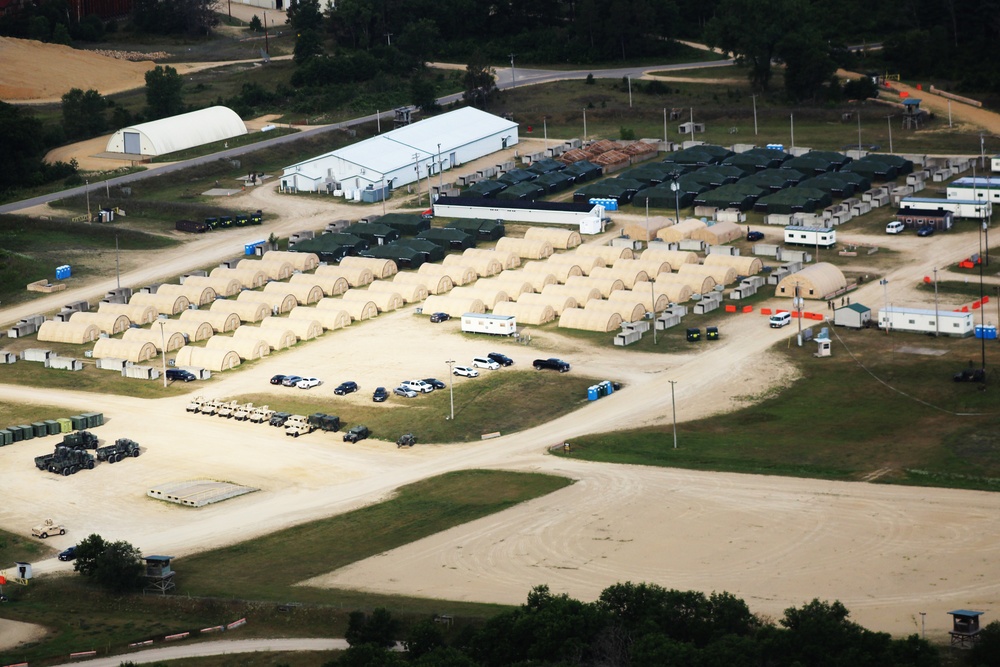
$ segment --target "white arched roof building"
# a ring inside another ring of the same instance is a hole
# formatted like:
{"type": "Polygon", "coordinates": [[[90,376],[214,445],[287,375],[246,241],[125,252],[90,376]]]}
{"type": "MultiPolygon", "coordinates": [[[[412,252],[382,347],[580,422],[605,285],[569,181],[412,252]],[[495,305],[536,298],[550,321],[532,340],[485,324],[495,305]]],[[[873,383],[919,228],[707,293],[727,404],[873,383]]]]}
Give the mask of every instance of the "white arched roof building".
{"type": "Polygon", "coordinates": [[[161,155],[246,134],[247,129],[241,118],[231,109],[221,106],[214,106],[208,108],[162,119],[139,124],[118,130],[108,141],[106,152],[150,156],[161,155]]]}

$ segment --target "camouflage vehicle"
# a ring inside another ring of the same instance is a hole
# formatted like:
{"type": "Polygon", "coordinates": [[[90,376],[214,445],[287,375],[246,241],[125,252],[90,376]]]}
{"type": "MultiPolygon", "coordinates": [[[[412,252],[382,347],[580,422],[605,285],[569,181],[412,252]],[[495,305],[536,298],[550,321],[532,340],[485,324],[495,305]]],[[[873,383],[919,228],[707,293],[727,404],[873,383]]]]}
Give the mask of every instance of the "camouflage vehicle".
{"type": "Polygon", "coordinates": [[[354,443],[367,438],[370,437],[371,433],[370,429],[366,426],[362,425],[357,425],[346,432],[343,438],[343,442],[350,442],[354,443]]]}
{"type": "Polygon", "coordinates": [[[99,441],[98,437],[88,431],[77,431],[79,432],[69,433],[63,436],[62,445],[75,449],[95,449],[99,446],[99,441]]]}
{"type": "Polygon", "coordinates": [[[73,449],[62,445],[57,445],[53,453],[35,458],[35,464],[38,469],[66,476],[73,474],[82,469],[93,469],[95,465],[95,457],[84,450],[73,449]]]}
{"type": "Polygon", "coordinates": [[[339,431],[342,422],[338,416],[330,415],[323,413],[314,413],[308,417],[308,421],[316,428],[325,431],[339,431]]]}
{"type": "Polygon", "coordinates": [[[129,438],[120,438],[112,445],[97,448],[96,453],[98,461],[106,461],[112,464],[128,457],[137,457],[141,454],[139,444],[129,438]]]}
{"type": "Polygon", "coordinates": [[[414,434],[410,433],[407,433],[400,436],[396,443],[398,448],[407,447],[413,447],[416,443],[416,438],[414,434]]]}
{"type": "Polygon", "coordinates": [[[269,426],[280,427],[284,426],[286,421],[293,415],[287,412],[274,412],[269,419],[269,426]]]}

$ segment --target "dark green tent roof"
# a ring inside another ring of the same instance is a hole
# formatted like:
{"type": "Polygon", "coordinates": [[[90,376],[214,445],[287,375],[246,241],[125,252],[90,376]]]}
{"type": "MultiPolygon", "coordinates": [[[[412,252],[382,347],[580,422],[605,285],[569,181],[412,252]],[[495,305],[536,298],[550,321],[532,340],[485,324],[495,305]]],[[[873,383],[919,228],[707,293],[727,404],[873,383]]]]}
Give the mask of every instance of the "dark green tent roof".
{"type": "Polygon", "coordinates": [[[827,161],[840,167],[845,165],[852,161],[852,158],[838,152],[830,151],[812,150],[805,154],[806,157],[814,157],[826,160],[827,161]]]}
{"type": "Polygon", "coordinates": [[[537,173],[524,169],[513,169],[499,176],[497,180],[501,182],[510,184],[512,185],[533,180],[538,177],[537,173]]]}
{"type": "Polygon", "coordinates": [[[532,183],[536,184],[545,189],[547,193],[554,193],[569,188],[574,182],[573,177],[560,172],[550,172],[542,175],[532,183]]]}
{"type": "Polygon", "coordinates": [[[798,183],[805,179],[807,176],[802,172],[792,168],[787,168],[783,167],[763,170],[756,175],[776,174],[791,181],[793,185],[798,183]]]}
{"type": "Polygon", "coordinates": [[[568,174],[574,178],[576,182],[581,182],[595,179],[603,174],[603,168],[586,160],[581,160],[568,165],[562,173],[568,174]]]}
{"type": "Polygon", "coordinates": [[[905,175],[913,172],[914,164],[912,161],[897,155],[877,153],[872,153],[865,157],[895,166],[900,175],[905,175]]]}
{"type": "Polygon", "coordinates": [[[499,192],[507,188],[507,183],[501,183],[495,180],[482,180],[470,186],[463,191],[463,196],[478,196],[486,198],[493,197],[499,192]]]}
{"type": "Polygon", "coordinates": [[[432,228],[420,233],[417,238],[424,239],[436,243],[444,248],[461,249],[475,247],[476,241],[474,236],[464,231],[453,228],[432,228]]]}
{"type": "Polygon", "coordinates": [[[497,240],[505,235],[505,227],[502,221],[486,219],[458,219],[449,222],[444,226],[461,230],[473,235],[479,240],[497,240]]]}
{"type": "Polygon", "coordinates": [[[528,168],[528,171],[534,172],[538,174],[545,174],[564,170],[567,166],[560,162],[550,158],[546,158],[541,160],[533,162],[528,168]]]}
{"type": "Polygon", "coordinates": [[[737,184],[748,184],[757,186],[773,192],[790,187],[795,183],[787,176],[787,170],[772,169],[759,172],[740,180],[737,184]]]}
{"type": "Polygon", "coordinates": [[[807,175],[814,175],[835,170],[838,166],[837,164],[819,156],[806,155],[790,159],[783,164],[782,167],[798,170],[807,175]]]}
{"type": "Polygon", "coordinates": [[[360,253],[360,256],[394,260],[401,268],[417,268],[426,261],[425,254],[411,247],[402,245],[397,242],[393,242],[382,246],[373,246],[367,250],[360,253]]]}
{"type": "Polygon", "coordinates": [[[378,219],[378,223],[386,225],[395,229],[402,235],[414,236],[421,231],[430,227],[430,221],[415,213],[400,213],[388,213],[382,216],[378,219]]]}
{"type": "Polygon", "coordinates": [[[778,165],[780,162],[759,155],[743,153],[730,156],[723,161],[722,165],[729,165],[741,167],[746,174],[751,174],[763,169],[778,165]]]}
{"type": "Polygon", "coordinates": [[[711,206],[718,208],[737,208],[743,211],[751,209],[755,201],[766,192],[763,188],[747,184],[732,184],[723,186],[702,194],[694,199],[695,205],[711,206]]]}
{"type": "Polygon", "coordinates": [[[642,181],[621,176],[615,178],[609,179],[605,182],[618,187],[622,187],[634,193],[649,186],[648,184],[642,181]]]}
{"type": "Polygon", "coordinates": [[[898,177],[899,173],[896,166],[868,156],[864,158],[854,161],[842,168],[839,173],[852,173],[861,175],[865,177],[870,181],[893,181],[898,177]]]}
{"type": "Polygon", "coordinates": [[[385,241],[391,241],[399,238],[400,233],[390,226],[379,223],[356,223],[346,228],[346,232],[354,235],[371,242],[381,239],[385,241]]]}
{"type": "Polygon", "coordinates": [[[423,239],[415,238],[407,238],[398,240],[388,245],[398,245],[408,247],[423,254],[426,262],[438,262],[442,261],[446,253],[444,248],[434,242],[423,239]]]}
{"type": "Polygon", "coordinates": [[[829,193],[832,197],[841,198],[846,198],[852,196],[857,189],[854,184],[842,178],[835,178],[832,174],[824,174],[804,181],[800,183],[799,187],[815,188],[829,193]]]}
{"type": "MultiPolygon", "coordinates": [[[[347,233],[330,233],[321,235],[309,240],[324,245],[341,245],[359,249],[366,248],[371,244],[366,240],[355,235],[347,233]]],[[[298,245],[305,242],[300,242],[298,245]]]]}
{"type": "Polygon", "coordinates": [[[500,200],[512,199],[517,200],[528,200],[533,201],[542,197],[546,193],[544,188],[531,181],[518,183],[497,194],[495,199],[500,200]]]}
{"type": "MultiPolygon", "coordinates": [[[[645,207],[647,199],[651,208],[664,208],[672,210],[675,208],[675,193],[670,189],[668,184],[665,184],[644,189],[635,194],[633,201],[633,205],[640,207],[645,207]]],[[[687,208],[692,205],[697,193],[682,190],[678,192],[676,205],[680,208],[687,208]]]]}
{"type": "Polygon", "coordinates": [[[827,192],[813,188],[796,186],[759,198],[754,206],[754,211],[767,214],[772,213],[781,213],[788,214],[796,212],[812,212],[824,208],[832,203],[832,198],[827,192]]]}
{"type": "Polygon", "coordinates": [[[763,147],[755,147],[744,153],[764,156],[773,160],[777,160],[782,163],[793,157],[791,155],[781,150],[763,147]]]}

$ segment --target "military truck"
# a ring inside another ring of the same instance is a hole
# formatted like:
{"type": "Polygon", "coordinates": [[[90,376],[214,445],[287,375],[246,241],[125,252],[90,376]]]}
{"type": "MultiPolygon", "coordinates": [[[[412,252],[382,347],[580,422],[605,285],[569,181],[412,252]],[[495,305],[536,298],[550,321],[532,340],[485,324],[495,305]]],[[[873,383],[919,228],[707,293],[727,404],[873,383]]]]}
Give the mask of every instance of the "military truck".
{"type": "Polygon", "coordinates": [[[370,437],[371,433],[370,429],[366,426],[362,425],[357,425],[348,430],[343,437],[343,442],[350,442],[354,443],[367,438],[370,437]]]}
{"type": "Polygon", "coordinates": [[[232,413],[232,418],[237,421],[243,421],[247,420],[254,409],[253,402],[239,405],[232,413]]]}
{"type": "Polygon", "coordinates": [[[252,423],[261,423],[268,422],[276,411],[271,410],[267,405],[253,408],[248,416],[248,420],[252,423]]]}
{"type": "Polygon", "coordinates": [[[66,531],[64,526],[56,522],[52,519],[46,517],[41,524],[32,528],[32,535],[46,540],[49,535],[64,535],[66,531]]]}
{"type": "Polygon", "coordinates": [[[88,431],[77,431],[79,432],[69,433],[63,436],[62,444],[73,449],[95,449],[99,446],[99,441],[98,437],[88,431]]]}
{"type": "Polygon", "coordinates": [[[216,415],[225,418],[232,418],[239,405],[237,401],[233,400],[228,402],[221,403],[216,410],[216,415]]]}
{"type": "Polygon", "coordinates": [[[405,433],[398,438],[396,443],[398,448],[407,447],[413,447],[416,443],[416,438],[414,434],[410,433],[405,433]]]}
{"type": "Polygon", "coordinates": [[[309,418],[303,415],[291,415],[285,423],[285,436],[297,437],[302,434],[307,434],[313,432],[317,427],[311,422],[309,418]]]}
{"type": "Polygon", "coordinates": [[[195,413],[200,412],[201,408],[206,401],[205,397],[199,396],[193,398],[186,408],[186,411],[195,413]]]}
{"type": "Polygon", "coordinates": [[[308,417],[308,421],[316,428],[325,431],[339,431],[342,422],[338,416],[330,415],[323,413],[314,413],[308,417]]]}
{"type": "Polygon", "coordinates": [[[215,415],[223,404],[222,402],[217,399],[211,399],[203,402],[199,410],[200,414],[211,415],[215,415]]]}
{"type": "Polygon", "coordinates": [[[127,438],[120,438],[112,445],[97,448],[96,453],[98,461],[106,461],[112,464],[129,457],[136,457],[140,456],[140,448],[137,442],[127,438]]]}
{"type": "Polygon", "coordinates": [[[38,469],[66,476],[73,474],[82,469],[93,469],[95,465],[95,457],[84,450],[78,450],[62,445],[57,445],[52,454],[35,457],[35,464],[38,469]]]}

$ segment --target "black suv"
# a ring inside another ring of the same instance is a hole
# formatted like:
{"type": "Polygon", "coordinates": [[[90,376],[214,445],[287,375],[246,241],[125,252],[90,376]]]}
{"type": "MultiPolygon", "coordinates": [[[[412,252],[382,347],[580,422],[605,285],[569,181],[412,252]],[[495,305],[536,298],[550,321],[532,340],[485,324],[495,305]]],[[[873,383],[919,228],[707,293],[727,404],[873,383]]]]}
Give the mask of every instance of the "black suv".
{"type": "Polygon", "coordinates": [[[371,435],[370,429],[366,426],[362,425],[354,426],[344,434],[343,439],[344,442],[350,442],[354,443],[367,438],[371,435]]]}
{"type": "Polygon", "coordinates": [[[353,381],[346,381],[338,385],[334,390],[335,395],[345,395],[356,391],[360,388],[357,383],[353,381]]]}
{"type": "Polygon", "coordinates": [[[486,356],[491,360],[497,362],[500,366],[507,367],[513,365],[513,360],[507,356],[501,353],[491,352],[486,356]]]}
{"type": "Polygon", "coordinates": [[[389,395],[388,391],[383,387],[377,387],[373,394],[373,402],[385,402],[389,395]]]}
{"type": "Polygon", "coordinates": [[[281,385],[286,377],[286,376],[282,374],[271,376],[270,380],[270,384],[275,385],[281,385]]]}
{"type": "Polygon", "coordinates": [[[185,382],[195,381],[197,378],[194,374],[189,371],[180,369],[168,369],[166,372],[166,378],[169,380],[179,380],[185,382]]]}
{"type": "Polygon", "coordinates": [[[430,322],[435,323],[439,323],[444,322],[451,319],[451,316],[449,314],[442,312],[434,312],[430,317],[430,322]]]}
{"type": "Polygon", "coordinates": [[[568,372],[571,368],[569,363],[557,358],[550,358],[546,359],[534,359],[533,366],[535,370],[540,370],[545,369],[556,370],[560,372],[568,372]]]}

